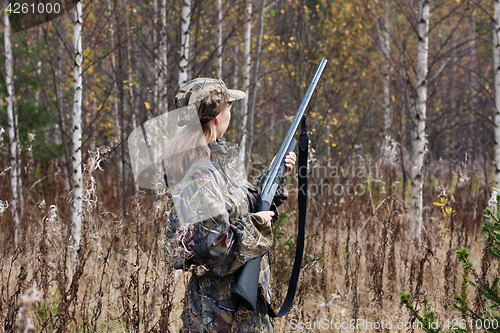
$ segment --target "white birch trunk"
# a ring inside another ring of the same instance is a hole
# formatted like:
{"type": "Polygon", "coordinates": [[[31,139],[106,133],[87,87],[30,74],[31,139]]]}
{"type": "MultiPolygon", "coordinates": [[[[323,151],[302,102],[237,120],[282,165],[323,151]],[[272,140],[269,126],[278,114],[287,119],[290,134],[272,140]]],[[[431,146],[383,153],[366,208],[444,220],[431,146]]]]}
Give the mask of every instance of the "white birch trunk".
{"type": "MultiPolygon", "coordinates": [[[[18,208],[18,185],[19,171],[17,155],[18,156],[17,114],[14,113],[14,102],[13,69],[13,60],[11,44],[11,32],[9,19],[6,10],[3,11],[4,25],[4,40],[5,54],[6,74],[5,74],[7,94],[7,110],[9,130],[10,151],[11,159],[11,187],[12,193],[11,206],[14,223],[14,238],[15,246],[19,245],[20,223],[18,208]]],[[[7,5],[7,2],[3,2],[7,5]]]]}
{"type": "Polygon", "coordinates": [[[181,31],[181,44],[180,51],[179,72],[178,85],[180,87],[186,83],[187,83],[188,75],[189,44],[190,36],[190,30],[189,32],[191,13],[191,0],[183,0],[182,14],[181,31]]]}
{"type": "Polygon", "coordinates": [[[74,257],[79,247],[82,218],[82,127],[82,61],[82,4],[79,0],[75,7],[74,32],[74,49],[75,53],[74,74],[74,100],[72,118],[72,149],[73,171],[72,177],[73,185],[72,224],[71,233],[73,240],[74,257]]]}
{"type": "Polygon", "coordinates": [[[495,132],[494,130],[495,144],[494,150],[495,158],[495,183],[498,188],[500,185],[500,63],[499,59],[500,55],[500,0],[495,0],[494,3],[494,57],[495,83],[495,104],[496,110],[494,122],[495,124],[495,132]]]}
{"type": "Polygon", "coordinates": [[[411,179],[412,183],[411,190],[411,205],[415,219],[415,226],[416,236],[420,241],[423,224],[423,165],[424,159],[427,149],[427,142],[425,130],[426,126],[426,105],[427,95],[428,51],[429,11],[429,4],[428,0],[420,0],[420,19],[418,25],[418,51],[417,74],[417,102],[416,109],[413,115],[413,122],[415,126],[413,133],[412,144],[412,162],[411,179]]]}
{"type": "Polygon", "coordinates": [[[243,70],[244,74],[243,83],[243,90],[246,94],[246,96],[241,103],[241,122],[240,126],[242,137],[240,144],[240,149],[237,162],[237,167],[239,173],[244,175],[246,174],[245,169],[246,143],[248,133],[247,132],[247,123],[250,79],[251,61],[250,53],[251,49],[251,32],[252,24],[251,20],[252,14],[252,0],[247,0],[245,13],[246,21],[246,26],[244,38],[244,65],[243,70]]]}
{"type": "Polygon", "coordinates": [[[218,15],[217,28],[217,61],[216,74],[217,78],[222,79],[222,0],[217,0],[217,11],[218,15]]]}
{"type": "Polygon", "coordinates": [[[386,0],[384,6],[384,26],[381,33],[382,48],[382,52],[385,59],[384,60],[383,70],[384,74],[383,88],[384,108],[384,136],[390,135],[391,119],[390,104],[391,100],[390,95],[390,74],[391,70],[390,61],[390,40],[389,27],[390,29],[389,10],[390,6],[389,1],[391,0],[386,0]]]}

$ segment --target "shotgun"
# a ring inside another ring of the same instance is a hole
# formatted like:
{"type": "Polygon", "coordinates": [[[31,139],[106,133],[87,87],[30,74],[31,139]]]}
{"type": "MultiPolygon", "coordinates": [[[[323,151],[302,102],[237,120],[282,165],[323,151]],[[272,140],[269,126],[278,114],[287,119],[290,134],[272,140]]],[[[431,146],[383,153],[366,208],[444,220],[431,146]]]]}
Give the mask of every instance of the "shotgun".
{"type": "MultiPolygon", "coordinates": [[[[303,117],[306,109],[323,71],[327,63],[327,59],[322,59],[316,72],[295,115],[291,125],[279,150],[271,165],[263,184],[258,206],[258,211],[269,211],[270,207],[278,187],[282,179],[286,169],[285,162],[285,158],[288,153],[294,150],[297,142],[294,136],[303,117]]],[[[240,268],[237,277],[237,281],[231,295],[248,309],[252,311],[256,309],[261,256],[248,262],[240,268]]],[[[289,297],[290,289],[290,284],[286,299],[291,298],[290,305],[293,301],[296,285],[292,288],[294,293],[289,297]]],[[[300,269],[301,257],[297,268],[300,269]]]]}

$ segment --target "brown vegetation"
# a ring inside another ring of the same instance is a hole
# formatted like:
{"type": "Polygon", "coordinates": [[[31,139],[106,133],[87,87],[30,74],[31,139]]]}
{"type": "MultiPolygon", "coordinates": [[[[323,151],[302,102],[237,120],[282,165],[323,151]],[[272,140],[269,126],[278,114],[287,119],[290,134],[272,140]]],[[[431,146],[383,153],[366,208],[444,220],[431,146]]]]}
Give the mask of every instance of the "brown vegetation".
{"type": "MultiPolygon", "coordinates": [[[[411,231],[411,219],[394,164],[381,163],[387,160],[383,158],[372,163],[381,172],[363,178],[339,172],[339,178],[310,178],[310,196],[305,259],[294,306],[286,317],[274,321],[277,332],[288,332],[301,322],[319,322],[325,319],[335,322],[363,319],[375,322],[408,323],[408,312],[399,305],[399,291],[409,292],[418,300],[417,295],[426,295],[439,310],[441,321],[459,316],[452,305],[461,269],[454,251],[464,246],[470,249],[472,261],[479,267],[489,260],[483,256],[480,230],[483,209],[489,197],[484,176],[475,172],[472,165],[464,167],[462,172],[471,175],[468,181],[462,181],[445,167],[438,167],[427,182],[425,202],[428,210],[425,228],[425,247],[417,249],[411,231]],[[366,190],[358,195],[324,195],[311,191],[321,181],[325,184],[362,184],[366,190]],[[450,206],[455,212],[447,216],[442,213],[450,206]],[[441,208],[432,202],[445,203],[441,208]]],[[[98,182],[92,199],[86,207],[82,240],[75,264],[71,260],[68,235],[68,214],[52,189],[62,188],[61,179],[55,177],[48,183],[24,191],[29,198],[26,202],[24,242],[16,249],[12,248],[11,217],[5,212],[2,216],[2,239],[0,317],[3,331],[8,332],[33,327],[40,332],[177,332],[181,322],[183,291],[189,275],[171,268],[165,245],[165,230],[170,198],[166,190],[155,193],[138,192],[128,200],[127,215],[120,215],[119,199],[113,191],[114,184],[103,162],[103,171],[95,170],[95,152],[89,154],[85,176],[87,188],[93,171],[98,182]],[[26,298],[35,291],[41,294],[27,303],[26,298]]],[[[281,208],[282,216],[275,229],[276,243],[272,258],[275,307],[283,299],[294,253],[296,225],[296,198],[291,189],[290,200],[281,208]]],[[[369,163],[359,157],[349,162],[356,166],[369,163]]],[[[292,177],[288,185],[292,190],[296,180],[292,177]]],[[[494,268],[486,276],[498,274],[494,268]]]]}

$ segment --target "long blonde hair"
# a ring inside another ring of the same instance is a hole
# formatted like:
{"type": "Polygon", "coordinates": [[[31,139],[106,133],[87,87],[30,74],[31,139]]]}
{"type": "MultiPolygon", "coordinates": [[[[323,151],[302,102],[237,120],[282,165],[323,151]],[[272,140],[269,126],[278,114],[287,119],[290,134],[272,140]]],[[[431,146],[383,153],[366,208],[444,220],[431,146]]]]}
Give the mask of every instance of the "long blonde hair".
{"type": "Polygon", "coordinates": [[[172,140],[171,144],[167,147],[166,152],[167,177],[170,176],[176,181],[180,181],[184,176],[187,170],[195,160],[200,157],[209,159],[210,155],[210,150],[208,143],[215,139],[215,131],[213,127],[213,122],[209,122],[201,125],[203,133],[200,133],[199,129],[199,125],[185,125],[182,129],[172,140]]]}

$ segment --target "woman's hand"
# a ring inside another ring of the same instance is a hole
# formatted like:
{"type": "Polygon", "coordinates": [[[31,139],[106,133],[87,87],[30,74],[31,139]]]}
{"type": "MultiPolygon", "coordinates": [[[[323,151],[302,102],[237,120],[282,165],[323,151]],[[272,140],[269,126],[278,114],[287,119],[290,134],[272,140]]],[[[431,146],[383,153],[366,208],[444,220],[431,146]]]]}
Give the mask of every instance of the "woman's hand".
{"type": "Polygon", "coordinates": [[[265,220],[267,224],[270,224],[272,220],[273,215],[274,217],[274,212],[272,211],[260,211],[253,214],[259,216],[265,220]]]}
{"type": "Polygon", "coordinates": [[[292,150],[285,158],[285,164],[287,168],[287,169],[284,174],[284,177],[288,176],[291,173],[296,162],[296,155],[292,150]]]}
{"type": "MultiPolygon", "coordinates": [[[[283,177],[286,177],[291,173],[296,162],[296,155],[292,150],[285,158],[285,165],[287,169],[285,172],[283,177]]],[[[276,156],[274,156],[272,161],[270,165],[272,165],[274,161],[276,156]]]]}

